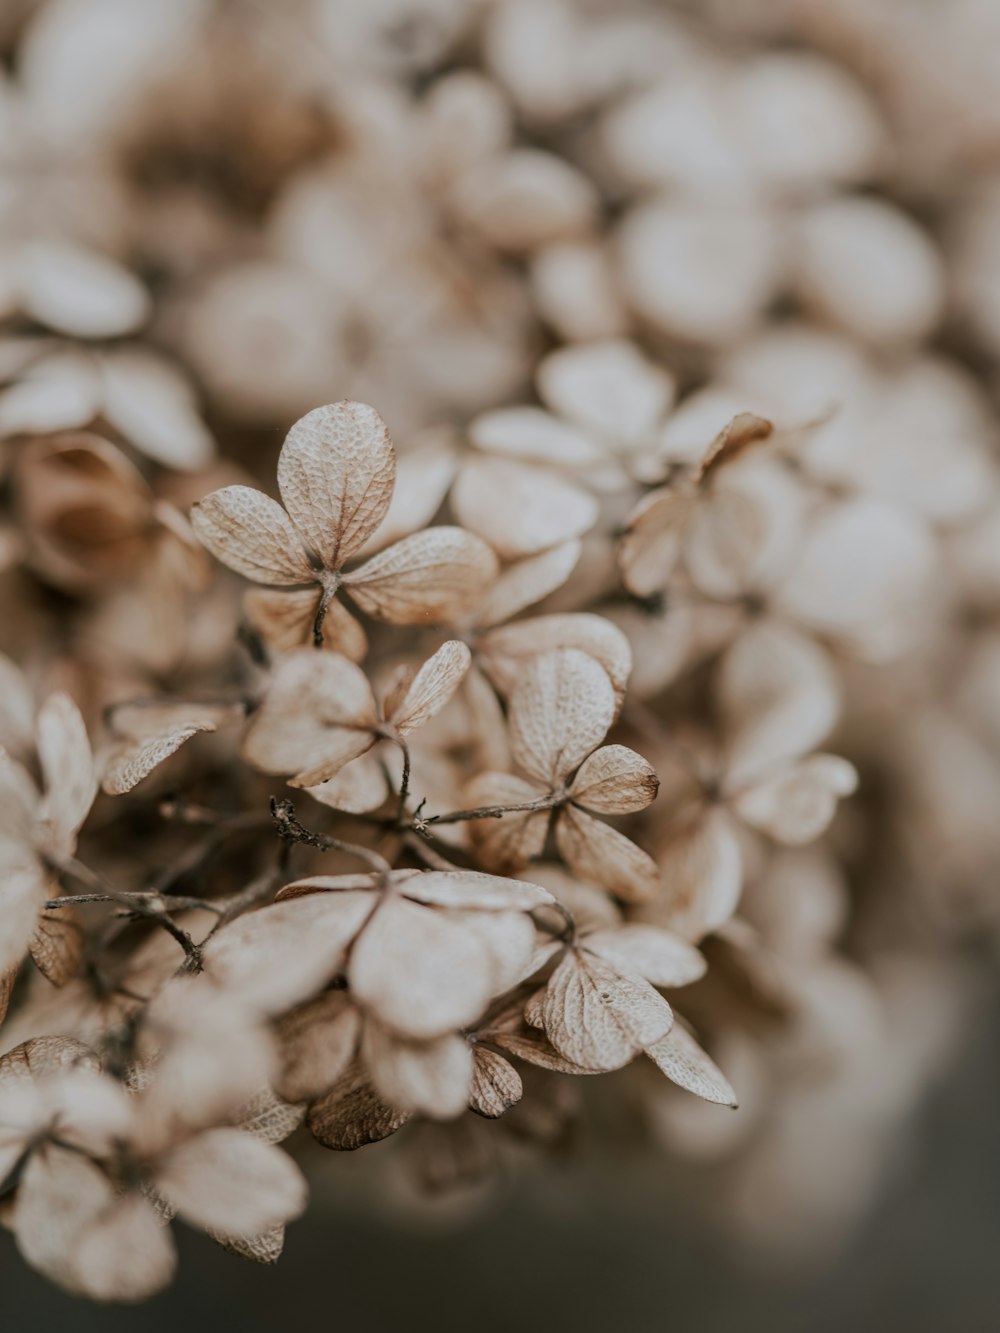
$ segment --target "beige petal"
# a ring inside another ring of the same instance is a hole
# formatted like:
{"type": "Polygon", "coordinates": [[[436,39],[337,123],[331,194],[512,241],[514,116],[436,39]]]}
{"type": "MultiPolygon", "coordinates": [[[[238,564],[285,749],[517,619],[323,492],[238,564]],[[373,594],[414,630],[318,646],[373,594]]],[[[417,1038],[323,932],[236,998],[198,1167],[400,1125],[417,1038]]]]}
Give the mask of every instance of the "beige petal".
{"type": "Polygon", "coordinates": [[[599,512],[597,501],[580,487],[547,470],[504,459],[475,457],[465,463],[452,491],[451,500],[458,522],[486,539],[502,558],[514,561],[582,536],[594,526],[599,512]]]}
{"type": "Polygon", "coordinates": [[[235,484],[213,492],[195,504],[191,512],[191,524],[200,541],[221,562],[252,581],[268,585],[298,585],[316,581],[316,571],[309,562],[298,535],[285,511],[271,498],[250,487],[235,484]]]}
{"type": "Polygon", "coordinates": [[[37,720],[37,744],[45,788],[41,811],[42,817],[50,821],[56,836],[58,855],[70,854],[75,846],[76,834],[87,816],[97,791],[97,781],[93,757],[84,721],[75,703],[66,694],[55,694],[48,697],[39,712],[37,720]]]}
{"type": "Polygon", "coordinates": [[[301,1214],[307,1199],[306,1183],[295,1163],[280,1149],[238,1129],[222,1128],[205,1131],[172,1150],[160,1165],[156,1179],[157,1189],[176,1211],[190,1223],[230,1235],[253,1235],[262,1233],[301,1214]]]}
{"type": "Polygon", "coordinates": [[[444,912],[399,898],[391,898],[381,903],[351,951],[348,973],[350,990],[357,1001],[398,1034],[426,1040],[460,1028],[478,1019],[494,993],[495,973],[486,944],[474,933],[449,918],[444,912]]]}
{"type": "MultiPolygon", "coordinates": [[[[376,531],[356,553],[360,556],[366,556],[430,525],[442,504],[456,472],[458,456],[451,441],[439,437],[413,444],[397,461],[396,484],[387,513],[376,531]]],[[[432,437],[438,434],[432,429],[426,433],[432,437]]]]}
{"type": "Polygon", "coordinates": [[[0,838],[0,918],[3,922],[3,928],[0,932],[0,973],[19,966],[27,952],[43,905],[53,887],[44,871],[33,855],[23,847],[0,838]]]}
{"type": "Polygon", "coordinates": [[[536,657],[528,666],[512,696],[509,713],[511,748],[514,761],[527,777],[549,789],[558,787],[604,737],[615,716],[615,693],[608,674],[596,660],[576,649],[562,649],[536,657]]]}
{"type": "Polygon", "coordinates": [[[438,714],[452,697],[471,665],[471,652],[465,644],[457,640],[449,640],[422,665],[403,697],[393,710],[390,720],[401,737],[408,735],[438,714]]]}
{"type": "Polygon", "coordinates": [[[373,1087],[367,1072],[359,1060],[349,1067],[333,1089],[310,1107],[307,1122],[310,1130],[319,1143],[328,1148],[339,1151],[351,1151],[386,1138],[397,1130],[410,1119],[410,1113],[393,1108],[384,1102],[373,1087]]]}
{"type": "Polygon", "coordinates": [[[394,624],[433,624],[459,622],[470,610],[497,572],[496,557],[487,545],[476,536],[459,528],[443,526],[429,529],[404,539],[373,557],[363,565],[344,576],[344,584],[353,600],[365,613],[394,624]]]}
{"type": "Polygon", "coordinates": [[[283,1250],[285,1237],[285,1227],[278,1226],[256,1236],[244,1237],[231,1237],[208,1229],[207,1234],[225,1249],[238,1256],[262,1264],[271,1264],[277,1262],[283,1250]]]}
{"type": "Polygon", "coordinates": [[[193,392],[173,365],[146,352],[128,348],[102,358],[101,368],[104,382],[104,415],[121,434],[146,456],[167,467],[185,470],[204,468],[212,461],[215,442],[199,416],[193,392]]]}
{"type": "Polygon", "coordinates": [[[281,1096],[292,1102],[308,1101],[320,1095],[335,1084],[354,1057],[360,1034],[360,1014],[344,991],[331,991],[284,1016],[278,1024],[277,1034],[282,1063],[277,1089],[281,1096]]]}
{"type": "Polygon", "coordinates": [[[689,938],[696,940],[716,929],[730,918],[739,900],[742,887],[742,867],[740,850],[725,810],[707,809],[682,822],[668,838],[658,857],[671,926],[689,938]]]}
{"type": "MultiPolygon", "coordinates": [[[[582,1068],[563,1056],[554,1048],[541,1030],[528,1024],[524,1017],[523,1003],[517,1003],[493,1019],[481,1029],[478,1035],[480,1039],[498,1046],[506,1052],[528,1063],[553,1072],[582,1075],[605,1071],[582,1068]]],[[[544,1000],[544,990],[536,996],[540,1003],[544,1000]]],[[[538,1022],[542,1022],[540,1007],[537,1014],[538,1022]]]]}
{"type": "Polygon", "coordinates": [[[590,932],[582,941],[582,947],[601,958],[622,972],[642,977],[655,986],[670,988],[682,987],[697,981],[706,973],[706,963],[701,953],[684,939],[666,930],[640,923],[626,923],[616,927],[590,932]]]}
{"type": "Polygon", "coordinates": [[[34,240],[19,255],[19,285],[22,305],[26,313],[39,322],[62,333],[81,338],[105,338],[131,332],[148,318],[151,303],[147,291],[130,271],[105,255],[65,242],[34,240]]]}
{"type": "Polygon", "coordinates": [[[208,702],[153,697],[131,700],[111,706],[107,711],[109,727],[115,734],[133,741],[142,741],[159,737],[178,729],[191,726],[208,731],[239,721],[246,716],[246,708],[242,703],[208,702]]]}
{"type": "Polygon", "coordinates": [[[646,1048],[646,1053],[669,1079],[678,1086],[707,1101],[736,1108],[737,1098],[727,1079],[680,1023],[675,1023],[668,1034],[646,1048]]]}
{"type": "Polygon", "coordinates": [[[288,1138],[305,1121],[306,1107],[302,1104],[296,1104],[280,1097],[269,1087],[258,1093],[238,1109],[234,1121],[236,1127],[269,1144],[278,1144],[288,1138]]]}
{"type": "Polygon", "coordinates": [[[624,975],[601,960],[577,950],[568,950],[547,984],[540,1006],[544,1029],[553,1047],[568,1059],[584,1068],[613,1070],[627,1063],[639,1052],[666,1034],[673,1020],[671,1007],[647,981],[624,975]]]}
{"type": "Polygon", "coordinates": [[[75,1070],[94,1073],[100,1070],[100,1060],[92,1048],[75,1038],[63,1037],[39,1037],[30,1039],[17,1045],[0,1057],[0,1087],[26,1080],[41,1079],[75,1070]]]}
{"type": "MultiPolygon", "coordinates": [[[[552,810],[545,809],[534,813],[510,813],[498,818],[486,818],[469,822],[470,838],[481,860],[492,868],[501,871],[518,871],[543,853],[552,810]]],[[[463,806],[470,809],[498,806],[516,806],[537,800],[542,794],[538,788],[511,774],[486,771],[480,774],[468,784],[463,793],[463,806]]]]}
{"type": "Polygon", "coordinates": [[[335,975],[344,964],[347,948],[361,929],[374,905],[371,893],[352,891],[334,894],[317,893],[289,899],[240,917],[215,933],[204,947],[205,974],[228,991],[267,1012],[278,1013],[309,997],[335,975]]]}
{"type": "Polygon", "coordinates": [[[640,902],[653,898],[659,893],[661,882],[660,872],[655,862],[633,842],[615,829],[572,806],[565,806],[558,814],[555,829],[556,843],[563,858],[575,874],[584,881],[604,887],[625,901],[640,902]]]}
{"type": "Polygon", "coordinates": [[[370,752],[349,762],[335,776],[316,786],[307,788],[308,794],[327,807],[352,813],[370,813],[383,805],[389,794],[389,786],[383,764],[376,752],[370,752]]]}
{"type": "Polygon", "coordinates": [[[376,707],[366,676],[357,666],[341,656],[304,649],[280,661],[263,704],[251,722],[244,743],[244,755],[250,763],[268,773],[299,772],[292,785],[315,786],[371,747],[378,722],[376,707]]]}
{"type": "Polygon", "coordinates": [[[652,767],[644,758],[625,746],[609,745],[595,750],[582,764],[569,789],[574,801],[593,811],[608,814],[622,814],[645,809],[655,798],[659,788],[659,781],[652,767]]]}
{"type": "Polygon", "coordinates": [[[33,746],[35,709],[34,698],[26,676],[14,662],[4,654],[0,653],[0,746],[15,756],[24,757],[33,746]]]}
{"type": "Polygon", "coordinates": [[[453,1119],[467,1108],[473,1071],[472,1050],[464,1037],[450,1033],[424,1043],[398,1037],[376,1022],[366,1024],[362,1044],[362,1057],[369,1070],[374,1088],[392,1105],[437,1119],[453,1119]]]}
{"type": "Polygon", "coordinates": [[[597,431],[605,438],[617,445],[641,442],[650,435],[672,402],[674,390],[672,377],[648,361],[634,345],[623,340],[609,340],[559,349],[546,357],[539,367],[537,379],[540,394],[552,408],[583,427],[597,431]]]}
{"type": "Polygon", "coordinates": [[[483,628],[501,624],[512,618],[527,607],[538,602],[565,583],[579,560],[582,548],[579,540],[571,540],[539,554],[522,559],[504,569],[491,587],[480,600],[475,612],[474,625],[483,628]]]}
{"type": "Polygon", "coordinates": [[[684,535],[683,552],[686,568],[698,590],[710,598],[731,599],[754,590],[756,568],[768,536],[768,513],[764,506],[755,504],[751,496],[735,489],[721,488],[701,497],[691,508],[684,535]]]}
{"type": "Polygon", "coordinates": [[[70,1292],[100,1300],[135,1301],[153,1294],[169,1282],[175,1269],[175,1256],[171,1239],[146,1201],[135,1195],[118,1198],[106,1176],[85,1157],[61,1148],[48,1147],[34,1154],[26,1167],[18,1193],[13,1219],[19,1249],[29,1264],[70,1292]]]}
{"type": "Polygon", "coordinates": [[[460,924],[469,933],[478,937],[485,950],[492,981],[492,994],[496,996],[518,985],[528,976],[537,970],[538,934],[530,916],[521,911],[499,910],[485,911],[477,909],[455,910],[449,912],[450,919],[460,924]]]}
{"type": "Polygon", "coordinates": [[[646,597],[664,588],[667,584],[679,558],[684,530],[691,511],[691,498],[671,488],[663,488],[646,495],[629,518],[626,531],[619,548],[619,562],[625,587],[637,597],[646,597]]]}
{"type": "Polygon", "coordinates": [[[85,939],[81,926],[73,919],[71,910],[64,908],[42,912],[28,948],[33,961],[46,978],[56,986],[63,986],[78,973],[83,956],[85,939]]]}
{"type": "Polygon", "coordinates": [[[387,514],[395,482],[395,454],[386,425],[373,408],[361,403],[342,401],[313,410],[294,424],[284,442],[276,471],[282,500],[303,539],[328,569],[336,569],[360,550],[387,514]]]}
{"type": "Polygon", "coordinates": [[[627,638],[620,629],[602,616],[588,613],[564,613],[536,617],[488,631],[476,646],[477,661],[501,694],[509,697],[522,677],[526,664],[540,654],[563,648],[582,651],[600,663],[610,677],[615,693],[617,707],[620,711],[632,665],[632,652],[627,638]]]}
{"type": "Polygon", "coordinates": [[[857,789],[857,770],[846,760],[830,754],[817,754],[789,765],[783,765],[777,773],[761,778],[736,796],[731,803],[733,809],[745,822],[787,845],[800,845],[811,841],[824,832],[835,814],[838,800],[857,789]]]}
{"type": "Polygon", "coordinates": [[[405,881],[403,891],[408,898],[427,904],[450,908],[487,910],[528,911],[553,901],[552,895],[540,885],[486,874],[471,870],[452,871],[430,871],[414,875],[405,881]]]}
{"type": "Polygon", "coordinates": [[[604,462],[603,451],[587,432],[568,425],[539,407],[519,406],[482,413],[469,425],[469,438],[472,444],[488,453],[569,468],[583,468],[604,462]]]}
{"type": "Polygon", "coordinates": [[[468,1101],[470,1109],[485,1118],[494,1119],[501,1116],[521,1099],[523,1092],[522,1080],[516,1069],[501,1055],[477,1044],[473,1049],[473,1063],[472,1080],[468,1101]]]}
{"type": "MultiPolygon", "coordinates": [[[[247,622],[271,651],[285,653],[313,644],[316,618],[323,590],[314,584],[309,588],[274,591],[267,589],[251,589],[244,594],[243,607],[247,622]]],[[[360,662],[365,658],[368,648],[367,636],[362,626],[337,597],[331,599],[321,627],[324,649],[339,653],[354,662],[360,662]]]]}
{"type": "Polygon", "coordinates": [[[815,747],[833,729],[839,710],[839,685],[826,654],[811,641],[789,627],[761,620],[747,629],[724,655],[716,679],[717,696],[728,741],[727,785],[738,787],[779,760],[798,755],[815,747]]]}

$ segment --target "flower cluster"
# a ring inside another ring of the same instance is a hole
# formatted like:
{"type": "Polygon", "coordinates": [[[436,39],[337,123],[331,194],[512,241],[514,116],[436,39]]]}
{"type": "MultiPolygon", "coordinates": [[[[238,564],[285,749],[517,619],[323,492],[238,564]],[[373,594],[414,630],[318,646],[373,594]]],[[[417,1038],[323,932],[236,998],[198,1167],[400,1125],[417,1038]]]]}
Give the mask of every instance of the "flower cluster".
{"type": "Polygon", "coordinates": [[[1000,479],[988,381],[999,344],[989,159],[1000,141],[966,45],[884,0],[898,39],[891,66],[875,58],[865,5],[709,5],[697,26],[677,7],[561,0],[295,0],[276,9],[192,0],[41,0],[0,23],[0,620],[0,1217],[27,1262],[70,1292],[100,1300],[142,1300],[171,1279],[175,1215],[249,1260],[276,1260],[317,1149],[364,1149],[426,1195],[491,1180],[509,1163],[567,1146],[602,1074],[640,1146],[720,1168],[689,1200],[753,1243],[821,1241],[867,1197],[886,1145],[954,1051],[974,989],[968,942],[997,929],[1000,856],[1000,479]],[[968,111],[937,138],[927,142],[940,99],[968,111]]]}

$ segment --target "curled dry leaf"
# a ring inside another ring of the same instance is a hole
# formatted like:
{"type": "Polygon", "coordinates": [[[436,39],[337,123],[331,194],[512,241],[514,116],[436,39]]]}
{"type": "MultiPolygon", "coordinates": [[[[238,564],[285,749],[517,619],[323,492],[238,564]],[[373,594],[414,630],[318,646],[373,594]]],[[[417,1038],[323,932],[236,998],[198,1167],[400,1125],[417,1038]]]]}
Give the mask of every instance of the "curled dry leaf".
{"type": "Polygon", "coordinates": [[[726,1078],[681,1023],[675,1023],[670,1032],[646,1048],[646,1053],[671,1082],[707,1101],[735,1108],[737,1104],[736,1094],[726,1078]]]}
{"type": "Polygon", "coordinates": [[[498,1118],[520,1101],[523,1093],[522,1081],[516,1069],[501,1055],[478,1044],[473,1048],[472,1080],[469,1095],[469,1106],[474,1112],[488,1119],[498,1118]]]}
{"type": "Polygon", "coordinates": [[[324,1146],[337,1151],[350,1151],[379,1141],[393,1134],[410,1119],[410,1113],[389,1106],[375,1090],[361,1061],[356,1061],[347,1068],[335,1087],[310,1106],[307,1118],[308,1127],[318,1142],[324,1146]]]}

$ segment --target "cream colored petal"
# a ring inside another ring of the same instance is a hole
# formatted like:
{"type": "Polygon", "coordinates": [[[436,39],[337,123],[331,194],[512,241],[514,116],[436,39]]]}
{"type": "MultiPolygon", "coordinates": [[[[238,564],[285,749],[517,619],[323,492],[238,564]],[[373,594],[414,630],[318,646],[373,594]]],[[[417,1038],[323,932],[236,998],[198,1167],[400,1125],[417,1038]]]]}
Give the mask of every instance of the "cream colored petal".
{"type": "Polygon", "coordinates": [[[612,1070],[627,1063],[639,1052],[666,1034],[674,1019],[669,1005],[647,981],[625,975],[596,957],[569,949],[545,987],[540,1008],[544,1029],[552,1045],[569,1060],[586,1068],[612,1070]]]}
{"type": "Polygon", "coordinates": [[[402,890],[408,898],[435,906],[465,909],[528,911],[553,901],[552,895],[540,885],[481,873],[473,870],[455,871],[429,871],[414,875],[406,880],[402,890]]]}
{"type": "Polygon", "coordinates": [[[716,679],[716,691],[728,744],[727,781],[737,787],[778,760],[803,753],[818,744],[833,729],[839,710],[839,685],[826,654],[810,640],[788,627],[764,620],[751,625],[724,654],[716,679]]]}
{"type": "MultiPolygon", "coordinates": [[[[469,822],[468,828],[472,843],[483,863],[496,870],[518,871],[543,852],[551,814],[550,809],[532,813],[510,813],[498,818],[486,818],[469,822]]],[[[470,809],[498,806],[516,806],[537,800],[542,794],[537,787],[512,774],[488,772],[480,773],[463,791],[463,806],[470,809]]]]}
{"type": "Polygon", "coordinates": [[[512,758],[524,775],[548,789],[559,786],[604,737],[615,716],[615,693],[609,676],[597,660],[571,647],[536,656],[524,672],[510,702],[509,717],[512,758]]]}
{"type": "Polygon", "coordinates": [[[641,756],[627,747],[619,745],[608,745],[596,749],[582,764],[569,788],[572,799],[590,810],[607,814],[623,814],[644,809],[655,799],[659,788],[659,781],[651,765],[641,756]]]}
{"type": "Polygon", "coordinates": [[[239,918],[213,935],[204,948],[205,974],[231,993],[266,1012],[278,1013],[307,998],[331,979],[344,965],[347,949],[373,910],[372,895],[361,890],[333,894],[317,893],[282,901],[239,918]]]}
{"type": "Polygon", "coordinates": [[[670,488],[663,488],[646,495],[630,516],[625,534],[619,547],[618,557],[625,587],[637,597],[646,597],[664,588],[670,579],[679,558],[684,530],[692,509],[691,497],[670,488]]]}
{"type": "Polygon", "coordinates": [[[191,524],[199,540],[218,560],[250,580],[267,585],[299,585],[316,581],[316,572],[308,560],[300,539],[287,514],[274,500],[249,486],[232,485],[213,492],[196,503],[191,510],[191,524]]]}
{"type": "Polygon", "coordinates": [[[262,1233],[301,1214],[307,1199],[306,1183],[296,1164],[282,1150],[238,1129],[222,1128],[205,1131],[172,1150],[160,1165],[156,1178],[157,1189],[186,1221],[230,1235],[252,1235],[262,1233]]]}
{"type": "Polygon", "coordinates": [[[306,1111],[305,1105],[294,1103],[281,1097],[271,1087],[267,1087],[240,1106],[234,1118],[234,1124],[240,1129],[269,1144],[278,1144],[287,1139],[304,1122],[306,1111]]]}
{"type": "Polygon", "coordinates": [[[309,1129],[320,1144],[336,1151],[351,1151],[386,1138],[397,1130],[410,1119],[410,1113],[387,1105],[372,1086],[369,1075],[359,1059],[350,1066],[331,1091],[311,1105],[307,1119],[309,1129]]]}
{"type": "Polygon", "coordinates": [[[150,309],[149,295],[131,272],[108,257],[66,242],[35,241],[21,251],[19,258],[19,286],[23,310],[39,322],[71,337],[104,338],[131,332],[147,318],[150,309]]]}
{"type": "Polygon", "coordinates": [[[458,454],[448,439],[432,438],[425,442],[415,443],[397,461],[396,484],[388,511],[378,528],[358,552],[358,556],[370,555],[431,524],[443,502],[454,477],[458,463],[458,454]]]}
{"type": "Polygon", "coordinates": [[[308,1101],[321,1095],[335,1084],[354,1057],[360,1034],[361,1021],[359,1012],[344,991],[331,991],[284,1016],[278,1024],[277,1035],[281,1060],[281,1070],[276,1086],[280,1095],[292,1102],[308,1101]]]}
{"type": "Polygon", "coordinates": [[[496,557],[486,544],[473,534],[454,527],[443,526],[429,529],[404,539],[373,557],[363,565],[344,576],[344,584],[353,600],[365,613],[394,624],[431,624],[456,622],[465,617],[497,573],[496,557]]]}
{"type": "Polygon", "coordinates": [[[676,1022],[666,1035],[646,1048],[646,1054],[673,1083],[707,1101],[736,1108],[737,1104],[736,1094],[723,1074],[681,1024],[676,1022]]]}
{"type": "Polygon", "coordinates": [[[658,856],[667,915],[671,926],[688,938],[696,940],[716,929],[730,918],[739,900],[742,887],[742,863],[740,850],[726,813],[718,809],[707,809],[680,824],[668,837],[658,856]]]}
{"type": "Polygon", "coordinates": [[[89,1223],[72,1252],[72,1266],[76,1277],[75,1288],[80,1294],[99,1301],[133,1302],[153,1296],[171,1282],[176,1266],[176,1253],[170,1231],[157,1216],[147,1199],[134,1193],[116,1199],[89,1223]]]}
{"type": "Polygon", "coordinates": [[[211,462],[215,451],[214,441],[198,412],[191,388],[172,364],[144,351],[125,349],[106,356],[101,365],[104,384],[103,414],[121,435],[148,457],[167,467],[183,470],[194,470],[205,467],[211,462]]]}
{"type": "Polygon", "coordinates": [[[397,897],[383,901],[352,948],[347,978],[354,998],[398,1034],[424,1040],[461,1028],[477,1019],[493,996],[495,976],[487,946],[476,934],[454,921],[444,912],[397,897]]]}
{"type": "Polygon", "coordinates": [[[476,418],[469,427],[469,439],[477,447],[488,453],[568,468],[592,466],[603,461],[604,455],[600,445],[584,431],[571,426],[537,407],[523,406],[501,409],[485,413],[476,418]]]}
{"type": "Polygon", "coordinates": [[[48,877],[31,852],[22,846],[0,838],[0,917],[4,923],[0,934],[0,974],[20,965],[26,955],[45,901],[53,887],[48,877]]]}
{"type": "Polygon", "coordinates": [[[501,1055],[477,1044],[473,1049],[473,1063],[472,1080],[468,1100],[469,1108],[485,1118],[496,1119],[520,1101],[523,1093],[522,1080],[516,1069],[501,1055]]]}
{"type": "Polygon", "coordinates": [[[616,927],[598,930],[587,934],[581,942],[587,952],[596,954],[622,972],[643,977],[653,985],[668,988],[682,987],[697,981],[706,973],[706,963],[700,952],[684,939],[664,929],[641,923],[625,923],[616,927]]]}
{"type": "Polygon", "coordinates": [[[283,502],[304,541],[329,570],[337,568],[359,551],[388,512],[395,482],[395,455],[386,425],[373,408],[361,403],[342,401],[313,410],[293,425],[282,447],[277,469],[278,483],[283,502]]]}
{"type": "Polygon", "coordinates": [[[473,621],[477,627],[486,628],[506,622],[529,606],[535,604],[564,584],[572,572],[581,554],[581,543],[577,540],[571,540],[534,556],[526,557],[505,568],[477,605],[473,621]]]}
{"type": "Polygon", "coordinates": [[[467,1108],[473,1072],[472,1050],[464,1037],[451,1033],[422,1043],[399,1037],[377,1023],[370,1021],[365,1027],[361,1053],[376,1089],[392,1106],[438,1119],[454,1119],[467,1108]]]}
{"type": "Polygon", "coordinates": [[[587,882],[600,885],[625,901],[640,902],[653,898],[661,891],[661,875],[656,863],[633,842],[617,830],[573,806],[566,806],[560,811],[555,828],[556,843],[563,858],[577,876],[587,882]]]}
{"type": "MultiPolygon", "coordinates": [[[[506,1052],[532,1065],[555,1072],[581,1075],[605,1071],[582,1068],[559,1053],[540,1029],[529,1024],[524,1018],[523,1003],[518,1003],[492,1020],[479,1033],[480,1038],[500,1047],[506,1052]]],[[[544,1001],[544,990],[535,997],[540,1004],[544,1001]]],[[[538,1022],[542,1022],[540,1006],[536,1015],[538,1022]]]]}
{"type": "Polygon", "coordinates": [[[90,809],[97,791],[97,780],[93,756],[84,721],[75,703],[66,694],[53,694],[44,702],[37,717],[37,743],[45,790],[40,813],[52,825],[56,838],[58,854],[65,855],[73,851],[76,835],[90,809]]]}
{"type": "Polygon", "coordinates": [[[849,795],[857,788],[858,775],[852,764],[836,755],[817,754],[785,766],[772,775],[763,776],[734,797],[731,804],[736,814],[747,823],[782,843],[793,846],[810,842],[824,832],[834,816],[839,798],[849,795]]]}
{"type": "Polygon", "coordinates": [[[674,399],[674,384],[671,375],[648,361],[634,345],[623,340],[609,340],[562,348],[546,357],[541,364],[536,376],[540,395],[554,410],[585,428],[597,431],[606,439],[619,447],[648,438],[674,399]]]}
{"type": "Polygon", "coordinates": [[[466,644],[457,640],[449,640],[422,665],[400,701],[393,709],[390,720],[400,736],[409,735],[439,713],[452,697],[469,668],[472,654],[466,644]]]}
{"type": "Polygon", "coordinates": [[[573,648],[585,653],[600,663],[610,677],[615,693],[617,707],[620,711],[632,665],[632,652],[627,638],[618,627],[602,616],[588,613],[567,613],[539,616],[491,630],[481,638],[476,647],[477,661],[501,694],[509,697],[523,675],[527,663],[540,654],[563,648],[573,648]]]}
{"type": "Polygon", "coordinates": [[[487,540],[503,559],[514,560],[537,553],[581,536],[594,526],[599,512],[596,500],[584,490],[553,472],[526,464],[499,458],[475,457],[465,463],[453,488],[451,499],[456,516],[461,523],[487,540]]]}
{"type": "Polygon", "coordinates": [[[371,747],[378,720],[374,698],[364,672],[342,656],[304,649],[280,661],[265,699],[249,726],[242,750],[247,761],[269,773],[298,772],[294,785],[315,786],[371,747]]]}
{"type": "Polygon", "coordinates": [[[370,813],[384,804],[389,794],[389,786],[384,768],[376,750],[363,755],[349,762],[333,777],[315,786],[307,788],[308,794],[321,803],[331,808],[352,813],[370,813]]]}

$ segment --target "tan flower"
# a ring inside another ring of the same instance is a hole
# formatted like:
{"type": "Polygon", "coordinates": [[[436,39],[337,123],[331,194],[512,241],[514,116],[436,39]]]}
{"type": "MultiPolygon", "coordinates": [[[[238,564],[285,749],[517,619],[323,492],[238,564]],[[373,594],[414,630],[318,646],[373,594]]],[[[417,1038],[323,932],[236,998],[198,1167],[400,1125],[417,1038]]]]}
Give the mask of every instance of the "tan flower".
{"type": "Polygon", "coordinates": [[[362,404],[345,402],[314,410],[295,424],[286,438],[278,462],[278,482],[285,509],[259,491],[236,485],[214,492],[196,505],[191,518],[199,538],[224,563],[255,582],[289,591],[267,605],[294,622],[299,642],[328,640],[354,657],[363,656],[363,635],[350,613],[335,598],[343,588],[364,613],[398,624],[422,624],[450,620],[467,609],[496,572],[495,557],[482,541],[461,529],[440,526],[403,539],[351,571],[343,566],[362,549],[388,512],[396,479],[395,454],[385,426],[374,410],[362,404]]]}

